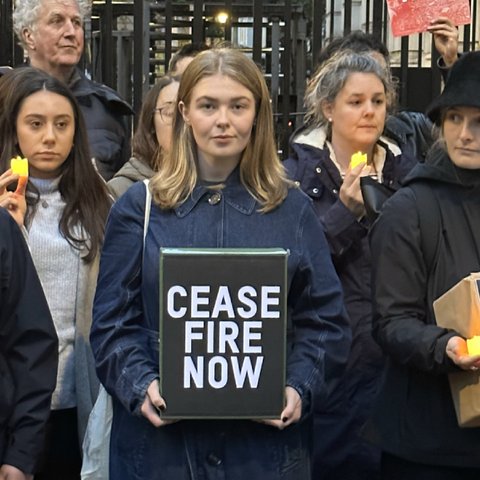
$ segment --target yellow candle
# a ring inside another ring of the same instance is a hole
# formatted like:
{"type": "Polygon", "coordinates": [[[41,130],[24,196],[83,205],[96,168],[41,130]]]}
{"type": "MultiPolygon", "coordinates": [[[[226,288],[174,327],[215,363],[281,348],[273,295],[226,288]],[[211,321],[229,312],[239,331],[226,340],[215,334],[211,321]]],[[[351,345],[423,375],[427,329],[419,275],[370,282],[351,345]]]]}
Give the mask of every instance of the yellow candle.
{"type": "Polygon", "coordinates": [[[364,164],[368,163],[367,162],[367,154],[358,151],[351,156],[350,167],[352,169],[363,163],[364,164]]]}
{"type": "Polygon", "coordinates": [[[468,354],[471,356],[476,355],[480,355],[480,336],[475,336],[467,340],[467,344],[468,354]]]}
{"type": "Polygon", "coordinates": [[[11,169],[13,173],[17,174],[21,177],[28,177],[28,161],[26,158],[22,158],[19,156],[16,157],[11,159],[11,169]]]}

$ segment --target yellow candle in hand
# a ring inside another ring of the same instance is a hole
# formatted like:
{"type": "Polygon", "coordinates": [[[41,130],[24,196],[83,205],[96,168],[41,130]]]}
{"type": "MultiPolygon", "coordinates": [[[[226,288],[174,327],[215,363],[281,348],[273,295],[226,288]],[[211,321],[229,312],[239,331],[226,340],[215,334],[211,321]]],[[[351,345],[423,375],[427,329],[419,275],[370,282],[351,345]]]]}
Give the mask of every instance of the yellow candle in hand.
{"type": "Polygon", "coordinates": [[[26,158],[22,158],[19,156],[16,157],[11,159],[11,169],[14,174],[18,174],[21,177],[28,177],[28,161],[26,158]]]}
{"type": "Polygon", "coordinates": [[[471,356],[476,355],[480,355],[480,336],[475,336],[471,338],[466,340],[467,344],[468,354],[471,356]]]}
{"type": "Polygon", "coordinates": [[[356,167],[361,164],[366,164],[367,162],[367,154],[365,154],[359,151],[359,152],[354,153],[351,157],[350,165],[350,169],[352,169],[356,167]]]}

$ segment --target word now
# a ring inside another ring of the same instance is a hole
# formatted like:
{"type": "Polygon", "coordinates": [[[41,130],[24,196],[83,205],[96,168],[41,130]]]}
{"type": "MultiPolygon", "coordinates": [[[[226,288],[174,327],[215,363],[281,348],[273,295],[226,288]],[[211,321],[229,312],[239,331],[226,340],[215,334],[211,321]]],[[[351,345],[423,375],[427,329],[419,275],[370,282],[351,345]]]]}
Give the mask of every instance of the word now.
{"type": "Polygon", "coordinates": [[[212,292],[209,285],[190,286],[189,291],[181,285],[174,285],[167,290],[167,311],[169,316],[176,319],[188,316],[190,318],[219,318],[220,314],[224,313],[226,317],[232,319],[236,318],[249,319],[254,317],[258,313],[261,318],[279,318],[280,294],[280,286],[261,286],[259,293],[256,288],[250,285],[242,286],[233,296],[228,286],[219,286],[216,292],[212,292]],[[234,307],[234,299],[238,305],[234,307]],[[211,300],[211,293],[214,293],[211,300]]]}
{"type": "MultiPolygon", "coordinates": [[[[229,378],[229,361],[231,366],[231,370],[237,388],[243,388],[247,377],[251,388],[257,388],[263,364],[263,356],[256,357],[254,367],[250,357],[245,357],[241,365],[237,356],[225,358],[221,356],[215,356],[208,360],[207,371],[207,382],[212,388],[221,389],[227,385],[229,378]]],[[[192,356],[186,356],[184,360],[184,376],[183,385],[185,389],[192,388],[191,383],[192,379],[196,388],[204,388],[205,374],[205,357],[201,356],[196,357],[196,365],[192,356]]]]}

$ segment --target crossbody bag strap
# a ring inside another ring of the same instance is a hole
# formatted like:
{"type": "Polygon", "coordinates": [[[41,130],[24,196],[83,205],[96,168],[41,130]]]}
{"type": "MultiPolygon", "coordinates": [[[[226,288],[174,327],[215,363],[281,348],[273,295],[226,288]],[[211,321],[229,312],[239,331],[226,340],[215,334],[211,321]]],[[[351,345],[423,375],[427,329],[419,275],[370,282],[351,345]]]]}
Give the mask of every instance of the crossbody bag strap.
{"type": "Polygon", "coordinates": [[[149,179],[142,180],[145,185],[146,190],[145,205],[144,223],[143,240],[143,246],[145,249],[145,241],[148,230],[150,217],[151,205],[152,198],[151,193],[149,187],[149,179]]]}

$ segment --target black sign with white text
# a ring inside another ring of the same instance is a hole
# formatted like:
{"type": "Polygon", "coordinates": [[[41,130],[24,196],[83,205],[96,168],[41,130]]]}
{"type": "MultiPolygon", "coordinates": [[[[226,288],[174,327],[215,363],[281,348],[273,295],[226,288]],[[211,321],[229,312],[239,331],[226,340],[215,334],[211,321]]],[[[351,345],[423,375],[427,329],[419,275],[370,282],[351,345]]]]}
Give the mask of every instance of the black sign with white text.
{"type": "Polygon", "coordinates": [[[284,404],[285,372],[287,252],[281,249],[160,249],[160,390],[168,406],[161,418],[279,418],[284,404]]]}

